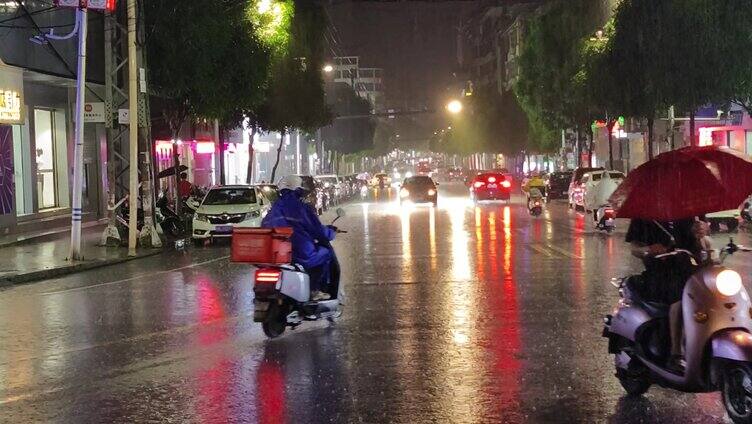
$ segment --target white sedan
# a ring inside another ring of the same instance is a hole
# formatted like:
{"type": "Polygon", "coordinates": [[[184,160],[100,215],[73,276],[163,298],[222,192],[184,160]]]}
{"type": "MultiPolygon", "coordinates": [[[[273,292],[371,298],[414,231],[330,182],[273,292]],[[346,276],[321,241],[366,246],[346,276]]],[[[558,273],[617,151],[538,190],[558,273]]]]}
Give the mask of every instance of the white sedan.
{"type": "Polygon", "coordinates": [[[192,238],[196,245],[203,245],[207,240],[211,241],[217,238],[231,238],[234,227],[259,227],[263,218],[268,212],[271,205],[258,187],[238,185],[236,186],[220,186],[210,189],[197,209],[193,219],[192,238]]]}

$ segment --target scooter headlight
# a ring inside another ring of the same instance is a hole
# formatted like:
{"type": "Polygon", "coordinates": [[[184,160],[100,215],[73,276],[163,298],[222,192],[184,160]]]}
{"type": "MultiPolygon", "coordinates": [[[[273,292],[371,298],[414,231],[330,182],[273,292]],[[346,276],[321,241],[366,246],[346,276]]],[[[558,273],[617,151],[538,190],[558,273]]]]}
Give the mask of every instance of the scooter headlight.
{"type": "Polygon", "coordinates": [[[740,274],[735,271],[726,269],[720,272],[716,278],[716,287],[719,293],[728,297],[736,295],[742,289],[742,280],[740,274]]]}
{"type": "Polygon", "coordinates": [[[408,189],[402,188],[400,192],[400,196],[403,198],[405,198],[409,197],[410,193],[408,189]]]}

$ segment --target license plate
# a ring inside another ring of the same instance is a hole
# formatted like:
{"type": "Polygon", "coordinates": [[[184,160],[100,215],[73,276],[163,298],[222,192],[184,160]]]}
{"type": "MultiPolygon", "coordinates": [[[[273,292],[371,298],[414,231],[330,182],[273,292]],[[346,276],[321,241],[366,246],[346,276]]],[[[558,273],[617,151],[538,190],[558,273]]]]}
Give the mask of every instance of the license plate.
{"type": "Polygon", "coordinates": [[[487,187],[489,189],[494,189],[498,188],[497,184],[488,184],[487,187]]]}
{"type": "Polygon", "coordinates": [[[230,233],[233,231],[233,227],[228,225],[221,225],[215,227],[215,231],[221,233],[230,233]]]}

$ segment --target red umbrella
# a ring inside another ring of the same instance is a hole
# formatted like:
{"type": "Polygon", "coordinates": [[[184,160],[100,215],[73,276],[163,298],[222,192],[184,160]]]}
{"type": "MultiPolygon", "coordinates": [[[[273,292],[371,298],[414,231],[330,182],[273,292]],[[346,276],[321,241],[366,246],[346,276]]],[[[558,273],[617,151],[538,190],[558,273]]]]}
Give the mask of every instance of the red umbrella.
{"type": "Polygon", "coordinates": [[[688,147],[664,153],[633,170],[613,194],[609,200],[617,210],[617,216],[624,218],[638,218],[665,221],[681,219],[719,211],[738,208],[752,192],[752,162],[730,149],[708,146],[706,147],[688,147]]]}

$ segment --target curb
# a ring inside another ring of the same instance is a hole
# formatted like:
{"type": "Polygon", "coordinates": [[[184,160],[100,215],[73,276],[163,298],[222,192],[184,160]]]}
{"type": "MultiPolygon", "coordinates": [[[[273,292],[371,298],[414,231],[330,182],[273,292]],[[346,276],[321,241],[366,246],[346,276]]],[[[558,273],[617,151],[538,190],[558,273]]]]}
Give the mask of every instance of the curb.
{"type": "Polygon", "coordinates": [[[152,250],[130,257],[128,256],[120,258],[108,259],[97,259],[89,261],[85,261],[63,266],[19,274],[0,277],[0,288],[54,278],[90,270],[128,262],[134,260],[158,255],[165,250],[159,249],[152,249],[152,250]]]}

